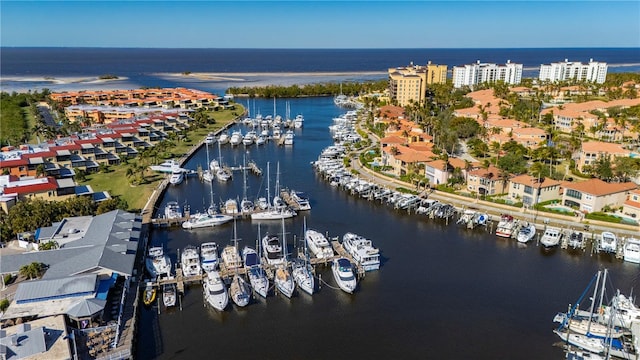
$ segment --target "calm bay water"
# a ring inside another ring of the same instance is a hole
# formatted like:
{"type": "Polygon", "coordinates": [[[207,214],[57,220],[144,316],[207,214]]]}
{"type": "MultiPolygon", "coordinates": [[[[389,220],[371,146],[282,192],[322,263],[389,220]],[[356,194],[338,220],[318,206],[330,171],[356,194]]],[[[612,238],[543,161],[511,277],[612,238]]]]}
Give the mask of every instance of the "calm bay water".
{"type": "MultiPolygon", "coordinates": [[[[350,230],[370,238],[382,250],[383,262],[380,271],[367,273],[353,296],[331,288],[335,285],[329,268],[317,268],[325,283],[315,296],[300,294],[290,300],[274,295],[241,309],[231,306],[223,314],[204,307],[200,285],[191,285],[183,299],[183,310],[171,309],[158,315],[155,309],[142,309],[137,345],[139,358],[257,358],[274,359],[299,358],[424,358],[473,359],[497,358],[540,359],[562,358],[562,350],[551,345],[558,341],[553,333],[552,317],[575,301],[598,269],[609,268],[612,285],[609,291],[619,288],[627,294],[639,285],[639,267],[605,257],[573,254],[563,250],[544,252],[533,244],[524,247],[513,240],[500,239],[481,230],[473,231],[393,210],[383,205],[356,198],[330,186],[315,174],[310,164],[331,140],[327,127],[332,117],[341,113],[328,98],[290,99],[291,113],[305,115],[305,128],[296,131],[295,145],[289,149],[272,144],[262,147],[222,147],[223,163],[240,165],[244,156],[255,161],[266,172],[262,178],[247,174],[249,198],[265,195],[267,161],[271,162],[271,187],[276,179],[276,162],[280,163],[280,182],[282,186],[306,192],[310,197],[313,209],[285,222],[290,252],[295,252],[293,241],[301,238],[304,216],[309,227],[338,237],[350,230]]],[[[153,230],[151,243],[165,245],[175,263],[177,250],[189,244],[198,245],[206,241],[216,241],[222,247],[232,241],[233,224],[189,232],[181,229],[153,230]]],[[[158,210],[171,200],[190,205],[193,212],[209,206],[210,185],[191,179],[168,190],[158,210]]],[[[231,184],[213,184],[215,202],[243,196],[242,174],[237,171],[231,184]]],[[[236,223],[241,246],[256,246],[257,222],[243,220],[236,223]]],[[[206,164],[206,149],[202,148],[185,166],[192,169],[206,164]]],[[[272,100],[256,100],[255,107],[264,115],[273,113],[272,100]]],[[[280,222],[262,222],[260,232],[281,233],[280,222]]],[[[278,101],[277,112],[284,115],[284,101],[278,101]]],[[[217,144],[209,152],[211,157],[218,156],[217,144]]]]}

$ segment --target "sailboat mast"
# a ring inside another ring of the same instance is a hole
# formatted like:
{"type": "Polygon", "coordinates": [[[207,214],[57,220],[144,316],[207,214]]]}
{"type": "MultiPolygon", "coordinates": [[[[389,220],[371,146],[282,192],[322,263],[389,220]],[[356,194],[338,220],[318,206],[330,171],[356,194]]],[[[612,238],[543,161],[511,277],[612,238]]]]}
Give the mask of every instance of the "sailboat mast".
{"type": "Polygon", "coordinates": [[[246,156],[243,156],[243,200],[246,200],[247,198],[247,188],[246,169],[246,156]]]}
{"type": "Polygon", "coordinates": [[[589,320],[587,328],[587,333],[589,333],[592,319],[593,317],[593,313],[595,304],[595,300],[597,295],[598,290],[601,276],[601,271],[598,271],[598,277],[596,281],[596,283],[594,287],[594,292],[591,300],[591,304],[589,320]]]}
{"type": "Polygon", "coordinates": [[[266,189],[267,207],[270,208],[271,208],[270,192],[269,187],[270,189],[270,173],[269,175],[270,164],[271,163],[267,162],[267,185],[266,189]]]}

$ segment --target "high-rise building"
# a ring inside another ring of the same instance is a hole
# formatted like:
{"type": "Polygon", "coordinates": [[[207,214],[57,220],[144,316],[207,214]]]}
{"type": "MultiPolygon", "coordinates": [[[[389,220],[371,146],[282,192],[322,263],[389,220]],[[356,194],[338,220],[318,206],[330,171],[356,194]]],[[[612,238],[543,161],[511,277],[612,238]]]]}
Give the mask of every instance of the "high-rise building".
{"type": "Polygon", "coordinates": [[[389,90],[391,99],[396,100],[400,106],[404,106],[412,102],[420,102],[424,101],[426,94],[426,87],[428,84],[441,83],[446,83],[447,65],[438,65],[429,63],[425,66],[415,65],[412,63],[407,67],[388,68],[389,80],[389,90]]]}
{"type": "Polygon", "coordinates": [[[516,85],[521,83],[523,66],[522,64],[511,63],[509,59],[504,65],[499,65],[492,63],[482,63],[479,61],[473,64],[469,64],[461,66],[455,66],[453,69],[453,87],[458,88],[465,86],[473,86],[484,83],[491,83],[501,81],[511,85],[516,85]]]}
{"type": "Polygon", "coordinates": [[[607,72],[607,63],[601,62],[595,62],[591,58],[588,64],[584,64],[581,62],[569,62],[567,58],[563,62],[559,62],[548,64],[542,64],[540,67],[539,80],[544,81],[552,81],[550,82],[563,81],[574,79],[580,81],[585,81],[599,83],[605,83],[607,72]]]}

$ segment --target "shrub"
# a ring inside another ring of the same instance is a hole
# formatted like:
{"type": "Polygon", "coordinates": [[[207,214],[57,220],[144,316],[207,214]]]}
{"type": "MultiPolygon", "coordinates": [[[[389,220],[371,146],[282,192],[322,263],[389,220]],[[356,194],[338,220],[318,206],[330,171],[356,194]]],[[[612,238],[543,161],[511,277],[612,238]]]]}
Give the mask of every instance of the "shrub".
{"type": "Polygon", "coordinates": [[[4,312],[9,306],[10,304],[9,300],[5,299],[1,299],[3,300],[0,300],[0,311],[4,312]]]}

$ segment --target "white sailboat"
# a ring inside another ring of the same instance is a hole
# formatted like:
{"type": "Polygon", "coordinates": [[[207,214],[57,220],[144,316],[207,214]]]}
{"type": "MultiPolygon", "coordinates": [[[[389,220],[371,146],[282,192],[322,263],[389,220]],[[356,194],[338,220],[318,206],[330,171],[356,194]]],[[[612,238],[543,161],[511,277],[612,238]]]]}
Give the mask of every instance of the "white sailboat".
{"type": "Polygon", "coordinates": [[[239,275],[238,268],[243,266],[242,262],[239,258],[237,243],[238,239],[236,229],[236,223],[234,219],[234,231],[233,246],[230,245],[225,248],[223,252],[223,260],[227,266],[227,269],[234,269],[235,273],[231,282],[229,290],[229,293],[232,300],[237,306],[243,307],[249,304],[251,297],[251,291],[250,287],[243,277],[239,275]],[[227,252],[225,256],[224,251],[227,252]]]}
{"type": "MultiPolygon", "coordinates": [[[[288,208],[277,208],[270,203],[269,196],[269,161],[267,164],[267,185],[266,189],[267,195],[266,199],[267,203],[267,209],[263,211],[258,212],[254,212],[250,215],[252,220],[277,220],[294,217],[296,214],[294,211],[288,208]]],[[[276,183],[276,194],[280,193],[279,192],[279,178],[277,178],[276,183]]]]}
{"type": "Polygon", "coordinates": [[[246,163],[246,159],[247,158],[243,157],[243,197],[240,203],[240,212],[243,214],[251,214],[253,211],[255,207],[254,203],[247,198],[247,190],[246,163]]]}
{"type": "Polygon", "coordinates": [[[251,248],[247,247],[244,248],[242,253],[244,265],[252,288],[256,293],[264,298],[267,298],[269,287],[269,280],[260,262],[260,248],[259,244],[260,234],[260,227],[258,224],[258,234],[256,240],[256,247],[258,252],[251,248]]]}
{"type": "MultiPolygon", "coordinates": [[[[306,241],[303,240],[304,250],[304,259],[296,258],[292,263],[292,274],[295,281],[299,288],[310,295],[312,295],[315,287],[315,283],[313,274],[313,270],[310,263],[307,250],[306,241]]],[[[303,232],[306,231],[306,219],[305,217],[304,222],[303,232]]]]}
{"type": "Polygon", "coordinates": [[[288,298],[292,297],[295,290],[295,284],[288,267],[286,256],[287,252],[286,247],[286,237],[285,233],[284,220],[282,220],[282,233],[283,251],[284,261],[277,267],[274,279],[275,285],[279,292],[288,298]]]}

